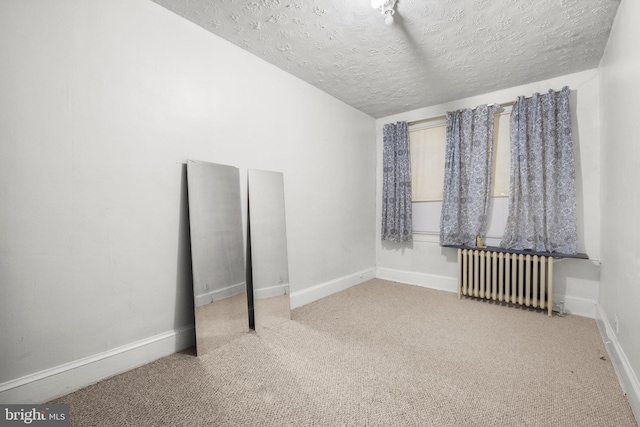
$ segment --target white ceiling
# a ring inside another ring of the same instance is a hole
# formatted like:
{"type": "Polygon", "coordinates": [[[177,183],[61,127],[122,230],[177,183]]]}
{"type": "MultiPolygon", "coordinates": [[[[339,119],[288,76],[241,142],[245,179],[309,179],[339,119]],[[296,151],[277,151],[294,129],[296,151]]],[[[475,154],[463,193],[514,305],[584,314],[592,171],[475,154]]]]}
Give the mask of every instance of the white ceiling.
{"type": "Polygon", "coordinates": [[[372,8],[369,0],[152,0],[157,3],[358,109],[376,118],[597,67],[603,52],[620,0],[398,0],[394,25],[386,25],[379,11],[372,8]]]}

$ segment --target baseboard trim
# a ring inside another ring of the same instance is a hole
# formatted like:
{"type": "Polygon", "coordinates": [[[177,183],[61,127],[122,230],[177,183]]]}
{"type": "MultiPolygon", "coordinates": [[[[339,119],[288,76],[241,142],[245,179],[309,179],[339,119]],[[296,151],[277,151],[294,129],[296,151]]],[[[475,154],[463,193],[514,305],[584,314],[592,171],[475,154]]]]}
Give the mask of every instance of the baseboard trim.
{"type": "Polygon", "coordinates": [[[104,379],[146,364],[163,357],[194,345],[195,337],[193,325],[173,330],[160,334],[104,352],[8,381],[0,384],[0,403],[7,404],[17,403],[24,404],[38,404],[69,393],[104,379]]]}
{"type": "Polygon", "coordinates": [[[553,298],[553,302],[564,301],[564,305],[565,313],[593,319],[596,319],[596,305],[597,301],[590,299],[578,297],[556,294],[554,292],[553,298]]]}
{"type": "Polygon", "coordinates": [[[375,268],[364,270],[333,280],[316,285],[310,287],[300,291],[291,292],[290,297],[290,304],[292,309],[294,309],[341,291],[375,278],[375,268]]]}
{"type": "Polygon", "coordinates": [[[640,382],[633,369],[622,347],[618,341],[615,333],[601,304],[597,302],[596,307],[596,322],[604,343],[617,375],[623,391],[627,397],[629,403],[636,420],[640,420],[640,382]]]}
{"type": "Polygon", "coordinates": [[[394,281],[439,290],[456,293],[458,284],[457,279],[452,277],[400,270],[377,267],[375,277],[380,279],[394,281]]]}
{"type": "MultiPolygon", "coordinates": [[[[378,267],[376,270],[376,278],[404,283],[439,290],[455,293],[458,293],[458,283],[457,278],[453,277],[437,275],[378,267]]],[[[589,299],[558,294],[554,294],[554,301],[564,301],[565,313],[591,318],[595,318],[595,307],[596,301],[589,299]]]]}

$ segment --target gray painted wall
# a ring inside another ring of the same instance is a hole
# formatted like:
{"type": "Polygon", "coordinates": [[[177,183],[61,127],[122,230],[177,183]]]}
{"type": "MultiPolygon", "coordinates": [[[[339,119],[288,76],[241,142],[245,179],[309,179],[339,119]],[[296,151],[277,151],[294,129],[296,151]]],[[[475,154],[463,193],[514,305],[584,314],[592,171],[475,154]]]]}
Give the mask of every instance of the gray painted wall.
{"type": "Polygon", "coordinates": [[[284,172],[291,291],[297,291],[375,266],[375,120],[147,0],[28,1],[7,0],[0,3],[0,94],[0,237],[0,383],[98,354],[193,323],[193,313],[188,254],[184,163],[190,158],[240,167],[241,187],[246,192],[246,169],[251,168],[284,172]]]}
{"type": "Polygon", "coordinates": [[[640,131],[637,115],[640,96],[640,52],[636,44],[640,34],[638,23],[640,16],[640,1],[624,0],[620,6],[600,68],[601,101],[600,112],[602,127],[601,140],[602,190],[601,194],[602,228],[602,271],[599,298],[603,320],[610,326],[609,334],[618,358],[618,372],[624,375],[623,381],[636,417],[640,419],[640,325],[640,228],[638,224],[640,201],[638,186],[640,182],[640,145],[638,139],[640,131]]]}

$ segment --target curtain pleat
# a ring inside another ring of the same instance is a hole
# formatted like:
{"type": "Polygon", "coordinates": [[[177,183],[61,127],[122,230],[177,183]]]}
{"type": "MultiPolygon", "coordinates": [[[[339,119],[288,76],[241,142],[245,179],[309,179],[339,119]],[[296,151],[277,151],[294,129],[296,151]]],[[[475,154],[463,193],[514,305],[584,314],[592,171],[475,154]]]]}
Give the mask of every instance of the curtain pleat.
{"type": "Polygon", "coordinates": [[[543,95],[536,93],[530,98],[518,97],[511,113],[511,166],[509,211],[505,233],[500,246],[507,249],[527,250],[573,254],[577,253],[577,228],[575,190],[575,173],[568,86],[558,92],[550,91],[543,95]]]}
{"type": "Polygon", "coordinates": [[[440,221],[440,245],[455,245],[476,246],[476,235],[485,239],[491,191],[491,180],[493,160],[494,120],[495,113],[501,106],[494,104],[490,106],[482,105],[473,110],[467,109],[447,113],[447,136],[445,160],[445,173],[442,210],[440,221]]]}
{"type": "Polygon", "coordinates": [[[385,124],[383,128],[383,183],[382,218],[382,240],[387,240],[399,242],[412,241],[412,221],[411,178],[408,133],[408,127],[406,122],[398,122],[394,124],[385,124]]]}

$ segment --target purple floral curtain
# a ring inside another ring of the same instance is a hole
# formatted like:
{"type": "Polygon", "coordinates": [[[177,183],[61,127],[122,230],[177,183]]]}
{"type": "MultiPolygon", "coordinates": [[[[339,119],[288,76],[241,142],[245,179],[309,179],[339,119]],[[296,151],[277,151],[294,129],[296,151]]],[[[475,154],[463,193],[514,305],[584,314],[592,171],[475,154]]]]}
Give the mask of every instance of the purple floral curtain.
{"type": "Polygon", "coordinates": [[[385,124],[383,128],[383,179],[382,212],[382,240],[389,240],[399,242],[412,241],[412,212],[411,189],[411,178],[408,133],[408,127],[406,122],[398,122],[394,124],[385,124]]]}
{"type": "Polygon", "coordinates": [[[508,249],[527,250],[573,254],[577,253],[577,228],[575,190],[575,175],[569,98],[570,90],[565,86],[560,92],[551,91],[543,95],[536,93],[530,98],[518,97],[511,113],[511,170],[509,204],[509,212],[505,233],[500,246],[508,249]]]}
{"type": "Polygon", "coordinates": [[[476,246],[476,235],[485,239],[489,208],[493,155],[494,127],[494,114],[501,106],[493,104],[479,106],[473,110],[467,109],[447,113],[446,147],[445,160],[445,177],[443,189],[443,201],[440,222],[440,245],[453,245],[476,246]]]}

